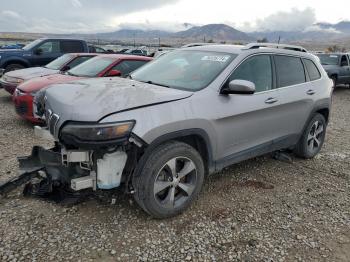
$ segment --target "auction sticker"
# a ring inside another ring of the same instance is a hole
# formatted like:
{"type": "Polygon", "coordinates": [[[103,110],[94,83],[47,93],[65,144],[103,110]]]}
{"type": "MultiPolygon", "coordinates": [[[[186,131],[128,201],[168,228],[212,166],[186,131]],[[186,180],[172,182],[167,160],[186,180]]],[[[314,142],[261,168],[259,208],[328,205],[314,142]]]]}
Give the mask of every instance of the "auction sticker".
{"type": "Polygon", "coordinates": [[[229,56],[205,56],[200,60],[204,61],[208,61],[219,62],[224,63],[231,57],[229,56]]]}

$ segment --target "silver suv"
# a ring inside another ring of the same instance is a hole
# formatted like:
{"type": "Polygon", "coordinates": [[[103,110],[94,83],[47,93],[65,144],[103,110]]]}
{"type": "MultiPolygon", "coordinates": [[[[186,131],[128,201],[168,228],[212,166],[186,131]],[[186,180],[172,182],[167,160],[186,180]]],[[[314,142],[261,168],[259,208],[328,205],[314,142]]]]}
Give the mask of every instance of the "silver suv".
{"type": "MultiPolygon", "coordinates": [[[[206,176],[235,163],[267,153],[285,149],[292,149],[298,157],[312,158],[319,152],[324,142],[331,104],[332,83],[315,56],[298,47],[254,44],[246,46],[212,45],[178,49],[163,56],[132,73],[128,79],[100,79],[84,80],[49,88],[38,97],[38,104],[44,107],[47,129],[36,127],[34,132],[39,136],[55,140],[55,147],[49,150],[39,147],[34,148],[31,156],[19,160],[22,173],[40,172],[45,189],[63,188],[68,192],[111,189],[124,185],[127,192],[132,193],[140,206],[153,217],[162,218],[177,215],[188,207],[199,194],[206,176]]],[[[40,191],[40,187],[33,187],[40,191]]]]}

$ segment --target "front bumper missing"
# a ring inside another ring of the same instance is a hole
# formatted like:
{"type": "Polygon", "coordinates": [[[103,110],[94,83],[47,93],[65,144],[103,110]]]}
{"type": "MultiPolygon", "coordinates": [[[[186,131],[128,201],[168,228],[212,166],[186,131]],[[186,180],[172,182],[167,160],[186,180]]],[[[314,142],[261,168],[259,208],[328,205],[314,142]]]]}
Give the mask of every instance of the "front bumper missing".
{"type": "Polygon", "coordinates": [[[61,164],[60,154],[45,149],[40,147],[33,147],[32,154],[28,157],[18,157],[19,165],[19,175],[16,177],[0,185],[0,196],[8,193],[20,186],[29,182],[35,178],[42,178],[40,171],[44,170],[46,165],[56,166],[61,164]]]}

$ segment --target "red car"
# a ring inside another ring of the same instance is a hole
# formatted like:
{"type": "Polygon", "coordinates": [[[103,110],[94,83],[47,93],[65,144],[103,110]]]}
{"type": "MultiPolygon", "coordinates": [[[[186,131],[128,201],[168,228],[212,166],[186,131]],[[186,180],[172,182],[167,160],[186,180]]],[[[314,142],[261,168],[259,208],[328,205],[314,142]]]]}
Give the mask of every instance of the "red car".
{"type": "Polygon", "coordinates": [[[64,73],[31,79],[18,86],[13,95],[13,102],[14,102],[17,114],[23,118],[33,123],[39,123],[42,121],[33,115],[33,98],[36,92],[52,84],[65,83],[86,78],[99,77],[113,77],[120,76],[122,77],[127,75],[141,66],[152,60],[152,58],[139,56],[115,54],[106,54],[102,55],[99,55],[64,73]]]}
{"type": "Polygon", "coordinates": [[[57,74],[61,71],[65,71],[69,70],[93,57],[94,57],[98,54],[90,53],[72,53],[68,54],[65,54],[43,67],[34,67],[17,70],[8,72],[4,74],[0,80],[0,86],[4,88],[8,93],[13,94],[18,85],[24,82],[33,78],[46,76],[50,75],[57,74]]]}

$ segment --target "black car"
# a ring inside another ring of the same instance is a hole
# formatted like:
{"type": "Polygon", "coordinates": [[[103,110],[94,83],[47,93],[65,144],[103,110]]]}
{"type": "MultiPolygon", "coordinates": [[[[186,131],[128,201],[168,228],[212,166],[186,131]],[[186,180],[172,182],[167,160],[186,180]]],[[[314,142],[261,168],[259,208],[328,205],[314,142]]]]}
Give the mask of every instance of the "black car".
{"type": "Polygon", "coordinates": [[[335,87],[339,84],[350,84],[350,56],[349,54],[341,53],[328,53],[326,54],[317,54],[317,55],[320,59],[321,63],[328,75],[333,81],[335,87]]]}

